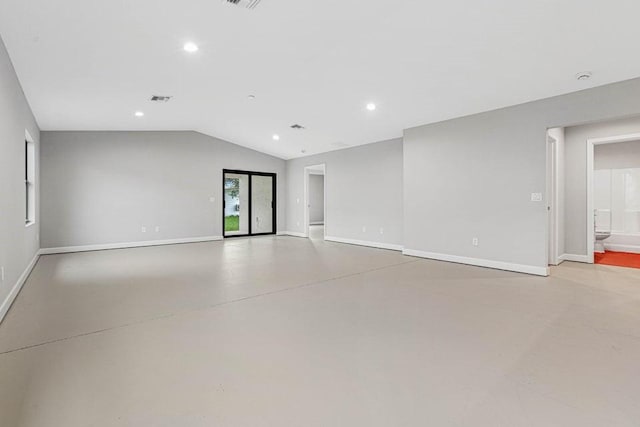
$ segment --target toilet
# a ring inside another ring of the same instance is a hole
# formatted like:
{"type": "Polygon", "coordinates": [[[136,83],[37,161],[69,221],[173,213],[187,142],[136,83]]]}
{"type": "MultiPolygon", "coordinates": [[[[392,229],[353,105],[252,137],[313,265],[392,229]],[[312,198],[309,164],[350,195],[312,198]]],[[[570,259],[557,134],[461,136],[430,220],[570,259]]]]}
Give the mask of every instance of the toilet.
{"type": "Polygon", "coordinates": [[[605,251],[604,241],[610,237],[612,233],[608,232],[596,231],[595,236],[596,242],[595,240],[594,251],[597,253],[604,253],[605,251]]]}

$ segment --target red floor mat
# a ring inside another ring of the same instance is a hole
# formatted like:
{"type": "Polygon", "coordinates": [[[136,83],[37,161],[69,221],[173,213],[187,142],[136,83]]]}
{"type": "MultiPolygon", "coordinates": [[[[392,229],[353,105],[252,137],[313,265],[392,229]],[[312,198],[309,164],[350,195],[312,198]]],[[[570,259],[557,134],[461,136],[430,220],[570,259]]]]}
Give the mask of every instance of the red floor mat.
{"type": "Polygon", "coordinates": [[[626,267],[633,268],[640,268],[640,254],[620,252],[607,251],[604,253],[595,253],[595,263],[598,264],[626,267]]]}

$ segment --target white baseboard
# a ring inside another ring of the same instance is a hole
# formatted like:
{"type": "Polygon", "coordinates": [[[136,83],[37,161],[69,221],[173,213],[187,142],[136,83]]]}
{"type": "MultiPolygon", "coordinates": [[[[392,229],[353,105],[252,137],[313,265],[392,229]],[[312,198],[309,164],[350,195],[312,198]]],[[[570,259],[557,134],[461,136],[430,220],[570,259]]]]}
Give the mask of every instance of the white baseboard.
{"type": "Polygon", "coordinates": [[[406,249],[402,252],[405,255],[463,264],[496,269],[542,276],[549,276],[549,267],[541,267],[490,260],[466,257],[420,251],[418,250],[406,249]]]}
{"type": "Polygon", "coordinates": [[[18,295],[22,288],[26,280],[35,266],[40,256],[40,252],[37,252],[35,256],[21,275],[5,299],[0,306],[0,324],[4,318],[9,310],[12,304],[18,295]]]}
{"type": "Polygon", "coordinates": [[[286,231],[282,231],[284,232],[279,232],[278,235],[285,235],[295,237],[299,237],[304,238],[309,237],[305,234],[300,232],[286,231]]]}
{"type": "Polygon", "coordinates": [[[611,244],[605,243],[604,245],[606,250],[621,252],[633,253],[640,254],[640,246],[631,245],[617,244],[611,244]]]}
{"type": "Polygon", "coordinates": [[[385,243],[366,241],[327,236],[325,236],[324,240],[329,241],[340,243],[371,247],[376,248],[398,251],[402,251],[403,249],[402,245],[391,244],[385,243]]]}
{"type": "Polygon", "coordinates": [[[119,249],[143,247],[179,244],[190,243],[194,243],[223,240],[223,236],[208,236],[206,237],[184,238],[177,239],[157,240],[138,242],[130,242],[107,244],[102,244],[78,246],[61,247],[51,248],[44,248],[40,250],[40,254],[44,255],[68,253],[94,251],[114,249],[119,249]]]}
{"type": "Polygon", "coordinates": [[[592,263],[587,255],[565,254],[562,254],[559,258],[564,261],[569,261],[585,263],[592,263]]]}

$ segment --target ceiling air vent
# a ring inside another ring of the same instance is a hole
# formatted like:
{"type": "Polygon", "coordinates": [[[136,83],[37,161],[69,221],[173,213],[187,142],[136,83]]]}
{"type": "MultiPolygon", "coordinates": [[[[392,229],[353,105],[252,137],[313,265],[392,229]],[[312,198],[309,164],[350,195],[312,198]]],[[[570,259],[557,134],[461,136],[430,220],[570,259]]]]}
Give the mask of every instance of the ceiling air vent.
{"type": "Polygon", "coordinates": [[[261,0],[222,0],[227,3],[232,4],[243,7],[249,9],[253,9],[259,4],[261,0]]]}
{"type": "Polygon", "coordinates": [[[304,130],[305,128],[304,126],[297,124],[293,124],[295,125],[291,125],[290,127],[295,130],[304,130]]]}
{"type": "Polygon", "coordinates": [[[168,102],[173,97],[169,96],[159,96],[155,95],[151,97],[151,101],[156,102],[168,102]]]}

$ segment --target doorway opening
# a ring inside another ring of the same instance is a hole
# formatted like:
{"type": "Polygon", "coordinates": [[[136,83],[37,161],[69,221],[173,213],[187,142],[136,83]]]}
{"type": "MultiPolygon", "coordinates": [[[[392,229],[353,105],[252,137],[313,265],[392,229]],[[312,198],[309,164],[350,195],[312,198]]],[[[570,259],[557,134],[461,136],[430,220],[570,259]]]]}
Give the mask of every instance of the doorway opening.
{"type": "Polygon", "coordinates": [[[547,254],[548,264],[552,266],[559,265],[565,258],[564,231],[565,195],[564,190],[565,132],[565,128],[561,127],[556,127],[547,129],[547,193],[546,197],[547,219],[547,254]]]}
{"type": "Polygon", "coordinates": [[[277,221],[276,214],[276,173],[271,173],[223,169],[223,234],[224,238],[235,237],[276,234],[277,221]]]}
{"type": "Polygon", "coordinates": [[[640,133],[598,138],[587,139],[587,230],[588,260],[593,263],[635,268],[640,268],[640,133]]]}
{"type": "Polygon", "coordinates": [[[547,247],[548,253],[548,264],[553,266],[557,265],[561,262],[559,250],[560,208],[560,152],[564,137],[564,129],[560,128],[555,128],[547,130],[547,213],[548,235],[548,243],[547,247]]]}
{"type": "Polygon", "coordinates": [[[313,240],[324,240],[326,233],[326,187],[325,183],[326,175],[326,164],[320,164],[305,167],[305,173],[304,177],[305,181],[305,210],[304,214],[305,228],[305,236],[313,240]]]}

